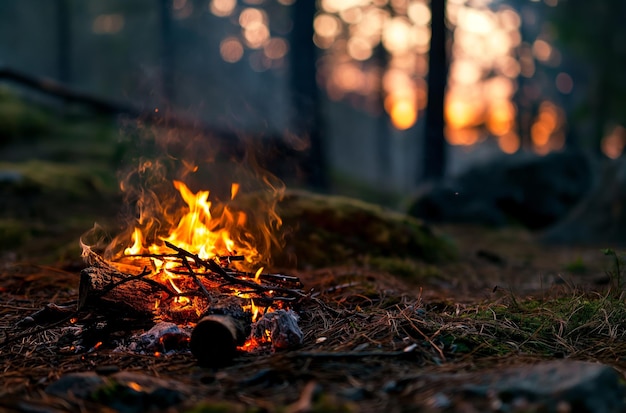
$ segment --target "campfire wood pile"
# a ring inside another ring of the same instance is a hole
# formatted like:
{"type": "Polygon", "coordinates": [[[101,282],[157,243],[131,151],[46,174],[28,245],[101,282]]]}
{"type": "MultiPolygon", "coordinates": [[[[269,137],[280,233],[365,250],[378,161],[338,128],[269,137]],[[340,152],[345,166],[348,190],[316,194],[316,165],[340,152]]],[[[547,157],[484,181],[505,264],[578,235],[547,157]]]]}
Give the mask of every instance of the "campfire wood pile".
{"type": "Polygon", "coordinates": [[[85,259],[91,266],[81,271],[78,305],[78,311],[93,310],[106,317],[126,317],[159,321],[169,321],[181,324],[196,324],[189,340],[190,349],[202,365],[218,365],[228,363],[249,341],[254,344],[272,343],[273,348],[288,348],[298,346],[302,340],[302,333],[297,323],[298,317],[293,309],[301,299],[307,296],[302,289],[302,284],[297,277],[279,274],[245,272],[229,267],[232,262],[245,259],[236,255],[204,259],[166,241],[166,246],[172,250],[172,254],[144,254],[131,257],[133,265],[122,262],[107,262],[92,250],[86,249],[85,259]],[[179,277],[176,284],[168,285],[154,278],[159,269],[149,268],[153,260],[170,263],[167,271],[179,277]],[[146,265],[137,273],[137,260],[146,265]]]}

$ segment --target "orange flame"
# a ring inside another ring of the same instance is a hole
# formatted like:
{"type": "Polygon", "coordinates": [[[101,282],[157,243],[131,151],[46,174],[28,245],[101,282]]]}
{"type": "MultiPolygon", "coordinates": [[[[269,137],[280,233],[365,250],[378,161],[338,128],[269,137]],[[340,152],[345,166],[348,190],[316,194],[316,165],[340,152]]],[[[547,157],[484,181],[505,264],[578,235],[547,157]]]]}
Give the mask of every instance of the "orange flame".
{"type": "MultiPolygon", "coordinates": [[[[202,289],[206,292],[221,286],[220,281],[208,275],[199,263],[194,261],[194,254],[203,260],[212,260],[238,271],[250,282],[261,283],[261,273],[265,265],[269,264],[271,248],[280,244],[277,230],[283,224],[275,209],[284,188],[282,182],[261,171],[235,167],[232,172],[243,184],[232,182],[229,195],[220,174],[204,175],[212,170],[210,165],[199,169],[197,160],[187,162],[181,157],[143,161],[119,183],[130,204],[137,207],[138,215],[133,225],[113,240],[104,250],[103,258],[115,267],[134,273],[126,267],[152,269],[146,277],[160,283],[167,290],[156,293],[150,305],[156,316],[168,320],[189,323],[191,318],[204,312],[212,297],[195,293],[202,289]],[[187,183],[210,182],[214,177],[218,179],[214,193],[207,190],[193,191],[187,183]],[[169,244],[189,252],[188,261],[176,255],[169,244]],[[254,203],[249,202],[241,195],[244,189],[255,192],[254,203]],[[177,171],[173,160],[184,163],[177,171]],[[178,180],[167,178],[172,173],[177,173],[178,180]]],[[[228,293],[242,300],[242,309],[251,313],[254,321],[269,310],[255,305],[249,293],[236,291],[230,288],[228,293]]],[[[89,235],[95,237],[97,243],[83,244],[88,252],[92,247],[101,248],[103,237],[95,230],[89,235]]],[[[164,136],[166,141],[170,142],[170,136],[164,136]]]]}
{"type": "MultiPolygon", "coordinates": [[[[141,225],[142,221],[152,223],[151,219],[143,217],[139,220],[140,225],[134,228],[131,238],[132,245],[124,250],[124,255],[136,255],[149,252],[151,254],[165,254],[172,251],[162,241],[166,241],[197,255],[203,259],[208,259],[235,254],[242,254],[248,263],[253,264],[260,259],[260,255],[252,241],[254,237],[246,231],[247,217],[244,212],[231,210],[228,205],[219,205],[214,208],[212,203],[209,199],[210,191],[200,191],[193,193],[183,182],[174,180],[173,184],[187,206],[177,223],[166,235],[149,243],[147,239],[150,231],[149,225],[141,225]],[[213,214],[215,209],[219,214],[213,214]]],[[[239,183],[233,183],[231,187],[231,200],[235,199],[240,187],[239,183]]]]}

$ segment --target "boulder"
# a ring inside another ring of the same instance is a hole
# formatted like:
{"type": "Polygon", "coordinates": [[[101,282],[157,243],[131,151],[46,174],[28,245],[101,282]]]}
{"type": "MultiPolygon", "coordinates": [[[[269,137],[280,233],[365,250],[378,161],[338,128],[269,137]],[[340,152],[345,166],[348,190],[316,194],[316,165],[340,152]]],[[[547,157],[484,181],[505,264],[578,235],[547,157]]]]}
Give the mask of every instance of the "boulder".
{"type": "Polygon", "coordinates": [[[602,175],[588,196],[581,202],[561,221],[541,234],[541,240],[547,243],[565,244],[594,245],[605,247],[626,245],[626,159],[622,158],[615,161],[609,161],[604,166],[602,175]]]}
{"type": "Polygon", "coordinates": [[[626,409],[626,387],[619,373],[610,366],[590,362],[567,360],[555,360],[534,365],[514,367],[485,372],[460,387],[459,391],[470,398],[488,399],[491,407],[498,407],[497,411],[538,411],[555,412],[559,411],[603,413],[622,412],[626,409]]]}
{"type": "Polygon", "coordinates": [[[79,398],[107,406],[118,412],[132,413],[165,408],[179,404],[190,397],[196,390],[176,380],[159,378],[132,372],[118,372],[106,377],[101,376],[93,372],[69,373],[45,388],[47,393],[57,397],[72,399],[79,398]]]}
{"type": "Polygon", "coordinates": [[[410,205],[408,211],[410,215],[432,222],[449,223],[475,223],[496,226],[519,224],[531,229],[541,229],[552,225],[562,218],[578,204],[590,190],[593,180],[593,169],[589,158],[580,152],[572,151],[565,151],[542,156],[525,153],[513,155],[503,155],[481,165],[477,165],[461,175],[445,179],[439,182],[428,184],[420,189],[410,205]]]}

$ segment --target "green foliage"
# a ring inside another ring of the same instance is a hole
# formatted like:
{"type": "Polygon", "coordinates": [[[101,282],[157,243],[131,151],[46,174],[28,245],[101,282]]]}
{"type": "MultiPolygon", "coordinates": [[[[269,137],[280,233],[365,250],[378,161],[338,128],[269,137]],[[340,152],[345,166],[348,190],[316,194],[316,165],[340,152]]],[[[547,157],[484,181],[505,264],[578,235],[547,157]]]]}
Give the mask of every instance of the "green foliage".
{"type": "Polygon", "coordinates": [[[616,290],[619,295],[622,291],[624,286],[623,281],[624,258],[623,254],[618,255],[613,249],[609,248],[602,250],[605,256],[612,257],[614,261],[614,269],[606,271],[611,283],[612,288],[616,290]]]}
{"type": "Polygon", "coordinates": [[[565,270],[572,273],[577,273],[579,274],[587,272],[588,268],[581,257],[578,257],[573,261],[569,263],[565,266],[565,270]]]}
{"type": "Polygon", "coordinates": [[[22,137],[33,138],[48,134],[57,127],[54,117],[51,113],[38,106],[29,104],[16,96],[4,88],[0,88],[0,144],[5,143],[22,137]]]}

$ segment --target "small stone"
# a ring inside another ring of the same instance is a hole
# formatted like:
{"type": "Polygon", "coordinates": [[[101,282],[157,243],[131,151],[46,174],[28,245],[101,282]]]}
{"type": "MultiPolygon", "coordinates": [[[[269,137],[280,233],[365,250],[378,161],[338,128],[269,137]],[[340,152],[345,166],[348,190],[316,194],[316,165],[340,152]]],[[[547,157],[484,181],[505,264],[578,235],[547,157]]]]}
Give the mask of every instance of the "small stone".
{"type": "Polygon", "coordinates": [[[470,395],[482,397],[491,400],[499,400],[503,404],[497,408],[503,410],[506,404],[509,408],[523,399],[534,405],[540,405],[549,411],[567,412],[572,405],[585,411],[599,413],[623,411],[626,407],[626,386],[617,372],[609,366],[597,363],[566,360],[556,360],[529,366],[522,366],[493,371],[484,372],[469,379],[476,381],[461,386],[461,390],[470,395]]]}
{"type": "Polygon", "coordinates": [[[105,383],[105,379],[92,372],[83,372],[79,373],[73,373],[63,376],[45,389],[46,393],[63,398],[66,398],[71,396],[83,399],[85,398],[100,386],[105,383]]]}
{"type": "Polygon", "coordinates": [[[431,408],[440,409],[445,409],[449,408],[452,404],[452,403],[449,397],[444,394],[439,392],[435,394],[428,399],[427,403],[431,408]]]}
{"type": "Polygon", "coordinates": [[[35,322],[34,318],[31,316],[27,316],[17,322],[17,327],[25,327],[33,325],[35,322]]]}

